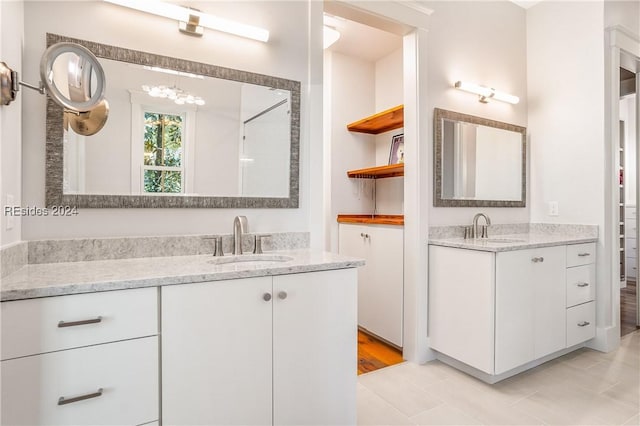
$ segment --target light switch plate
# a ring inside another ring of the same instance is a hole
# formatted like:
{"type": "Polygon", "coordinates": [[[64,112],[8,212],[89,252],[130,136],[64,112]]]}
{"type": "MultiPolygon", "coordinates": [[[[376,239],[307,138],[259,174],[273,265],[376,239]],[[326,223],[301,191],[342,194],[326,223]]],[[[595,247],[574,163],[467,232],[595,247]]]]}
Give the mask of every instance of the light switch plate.
{"type": "Polygon", "coordinates": [[[549,210],[548,213],[549,216],[559,216],[559,203],[556,201],[550,201],[548,205],[549,210]]]}

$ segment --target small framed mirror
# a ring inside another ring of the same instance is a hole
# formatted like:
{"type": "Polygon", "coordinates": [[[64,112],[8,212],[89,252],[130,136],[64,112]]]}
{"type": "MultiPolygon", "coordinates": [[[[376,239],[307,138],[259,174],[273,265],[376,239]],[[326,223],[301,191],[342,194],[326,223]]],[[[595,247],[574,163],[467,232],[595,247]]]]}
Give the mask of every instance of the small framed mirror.
{"type": "Polygon", "coordinates": [[[511,124],[436,108],[434,112],[434,207],[526,207],[526,128],[511,124]]]}

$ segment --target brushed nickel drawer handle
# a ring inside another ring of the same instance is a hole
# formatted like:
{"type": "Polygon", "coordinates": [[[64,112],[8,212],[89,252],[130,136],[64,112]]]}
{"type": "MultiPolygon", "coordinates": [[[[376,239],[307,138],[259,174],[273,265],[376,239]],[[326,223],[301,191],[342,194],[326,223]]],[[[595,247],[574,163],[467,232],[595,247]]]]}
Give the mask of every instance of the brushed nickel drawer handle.
{"type": "Polygon", "coordinates": [[[288,295],[286,291],[280,291],[278,294],[279,299],[283,300],[287,298],[288,295]]]}
{"type": "Polygon", "coordinates": [[[581,282],[583,283],[578,283],[577,286],[580,287],[585,287],[589,286],[589,283],[585,282],[581,282]]]}
{"type": "Polygon", "coordinates": [[[64,405],[69,404],[80,401],[94,398],[99,397],[103,394],[103,388],[99,388],[96,392],[91,393],[75,397],[70,398],[60,397],[58,401],[58,405],[64,405]]]}
{"type": "Polygon", "coordinates": [[[540,262],[544,262],[544,257],[535,257],[531,259],[532,261],[532,262],[536,263],[540,262]]]}
{"type": "Polygon", "coordinates": [[[590,256],[590,253],[586,252],[587,253],[579,253],[578,255],[579,257],[583,257],[590,256]]]}
{"type": "Polygon", "coordinates": [[[269,301],[271,300],[272,296],[270,293],[264,293],[263,296],[263,300],[268,302],[269,301]]]}
{"type": "Polygon", "coordinates": [[[58,328],[70,327],[75,326],[85,325],[99,323],[102,321],[102,317],[98,315],[98,317],[91,319],[82,320],[78,321],[64,322],[66,321],[59,321],[58,326],[58,328]]]}
{"type": "Polygon", "coordinates": [[[584,327],[590,325],[590,322],[586,321],[583,321],[583,322],[576,324],[580,327],[584,327]]]}

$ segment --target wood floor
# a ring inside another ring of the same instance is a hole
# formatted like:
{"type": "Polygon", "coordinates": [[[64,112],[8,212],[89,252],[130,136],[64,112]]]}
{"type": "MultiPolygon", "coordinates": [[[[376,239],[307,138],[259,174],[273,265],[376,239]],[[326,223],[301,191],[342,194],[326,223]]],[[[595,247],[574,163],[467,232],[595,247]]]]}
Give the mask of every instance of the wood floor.
{"type": "Polygon", "coordinates": [[[403,362],[402,352],[395,348],[359,330],[358,333],[358,374],[361,374],[377,370],[385,367],[403,362]]]}
{"type": "Polygon", "coordinates": [[[620,288],[620,293],[621,297],[620,304],[621,334],[622,336],[631,333],[640,328],[636,326],[636,313],[638,308],[636,295],[637,287],[637,282],[628,280],[626,288],[620,288]]]}

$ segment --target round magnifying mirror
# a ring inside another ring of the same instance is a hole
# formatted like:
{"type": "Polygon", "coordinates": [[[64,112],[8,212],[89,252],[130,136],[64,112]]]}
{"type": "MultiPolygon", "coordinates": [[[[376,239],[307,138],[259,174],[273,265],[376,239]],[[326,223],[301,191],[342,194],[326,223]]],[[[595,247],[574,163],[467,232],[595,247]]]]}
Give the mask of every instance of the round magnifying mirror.
{"type": "Polygon", "coordinates": [[[62,42],[50,46],[43,54],[40,66],[41,79],[48,94],[60,105],[69,110],[80,112],[89,111],[97,107],[104,98],[105,86],[105,75],[102,67],[93,53],[83,46],[75,43],[62,42]]]}

